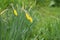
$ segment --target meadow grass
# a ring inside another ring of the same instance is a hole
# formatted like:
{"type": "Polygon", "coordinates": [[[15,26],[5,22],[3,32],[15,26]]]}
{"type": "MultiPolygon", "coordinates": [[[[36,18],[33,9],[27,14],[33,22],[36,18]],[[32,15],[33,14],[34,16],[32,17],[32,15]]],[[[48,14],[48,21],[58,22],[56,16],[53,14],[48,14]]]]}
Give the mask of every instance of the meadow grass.
{"type": "Polygon", "coordinates": [[[26,7],[25,5],[26,8],[25,9],[28,13],[29,11],[30,16],[31,16],[33,20],[32,24],[29,20],[28,21],[25,15],[25,13],[22,9],[21,10],[22,6],[18,4],[19,5],[15,5],[17,6],[13,8],[17,9],[16,10],[18,14],[18,16],[15,16],[13,12],[13,10],[14,9],[10,8],[1,15],[0,16],[0,39],[3,40],[60,40],[60,10],[59,12],[60,8],[56,7],[38,7],[40,8],[36,7],[36,6],[34,3],[31,9],[29,9],[31,5],[26,3],[26,7]],[[30,6],[27,6],[28,5],[30,6]]]}

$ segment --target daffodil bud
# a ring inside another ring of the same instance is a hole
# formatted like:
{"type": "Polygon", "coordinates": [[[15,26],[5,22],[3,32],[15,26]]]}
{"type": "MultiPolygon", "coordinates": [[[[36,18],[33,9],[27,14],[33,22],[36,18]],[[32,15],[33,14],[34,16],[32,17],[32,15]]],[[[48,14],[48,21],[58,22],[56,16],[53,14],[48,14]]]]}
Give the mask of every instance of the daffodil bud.
{"type": "Polygon", "coordinates": [[[31,23],[33,22],[32,18],[30,17],[29,19],[31,23]]]}
{"type": "Polygon", "coordinates": [[[27,13],[26,12],[26,17],[32,24],[33,20],[32,17],[27,13]]]}
{"type": "Polygon", "coordinates": [[[18,14],[16,10],[14,9],[13,11],[15,16],[18,16],[18,14]]]}

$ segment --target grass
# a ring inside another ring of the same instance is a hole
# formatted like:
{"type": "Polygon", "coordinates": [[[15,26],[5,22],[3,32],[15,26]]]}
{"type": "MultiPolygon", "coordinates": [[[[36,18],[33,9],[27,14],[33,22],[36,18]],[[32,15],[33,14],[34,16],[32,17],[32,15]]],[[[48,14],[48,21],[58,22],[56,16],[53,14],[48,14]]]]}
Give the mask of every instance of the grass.
{"type": "MultiPolygon", "coordinates": [[[[13,12],[12,8],[8,9],[8,11],[6,11],[1,15],[0,16],[0,39],[3,40],[60,40],[60,13],[59,15],[60,11],[59,12],[60,8],[54,7],[41,7],[37,8],[35,4],[33,6],[29,11],[29,7],[27,7],[28,3],[26,6],[26,10],[28,11],[30,15],[33,19],[33,23],[30,23],[28,19],[27,21],[27,18],[25,16],[25,12],[21,10],[21,6],[19,5],[18,7],[18,4],[15,8],[18,14],[18,16],[15,16],[13,13],[13,12]]],[[[30,6],[30,5],[29,4],[29,6],[30,6]]]]}

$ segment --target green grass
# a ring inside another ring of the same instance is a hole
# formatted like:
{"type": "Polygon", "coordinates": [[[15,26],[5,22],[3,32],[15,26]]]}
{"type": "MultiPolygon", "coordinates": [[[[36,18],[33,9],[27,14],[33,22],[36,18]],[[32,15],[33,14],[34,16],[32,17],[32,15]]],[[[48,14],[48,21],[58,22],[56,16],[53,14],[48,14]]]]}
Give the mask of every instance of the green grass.
{"type": "Polygon", "coordinates": [[[33,6],[29,12],[29,9],[31,5],[32,4],[27,4],[28,2],[24,5],[27,6],[25,8],[29,13],[30,15],[33,19],[33,23],[31,23],[27,20],[25,16],[25,12],[21,10],[22,5],[21,7],[22,3],[21,5],[17,4],[17,5],[13,7],[17,10],[18,14],[18,16],[15,16],[13,13],[13,12],[12,8],[10,8],[5,12],[1,15],[0,16],[0,40],[60,40],[60,10],[59,12],[60,8],[54,7],[40,7],[38,8],[35,4],[34,2],[33,5],[33,6]],[[28,7],[28,5],[29,5],[29,6],[28,7]]]}

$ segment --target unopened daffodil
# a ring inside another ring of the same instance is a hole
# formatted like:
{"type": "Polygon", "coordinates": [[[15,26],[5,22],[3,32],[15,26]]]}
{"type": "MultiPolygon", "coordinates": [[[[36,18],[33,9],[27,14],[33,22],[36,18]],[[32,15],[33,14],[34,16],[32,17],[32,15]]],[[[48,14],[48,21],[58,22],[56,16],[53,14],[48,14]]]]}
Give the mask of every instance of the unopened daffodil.
{"type": "Polygon", "coordinates": [[[33,20],[32,17],[27,13],[26,12],[26,17],[32,24],[33,20]]]}
{"type": "Polygon", "coordinates": [[[18,14],[16,10],[14,9],[13,11],[15,16],[18,16],[18,14]]]}

